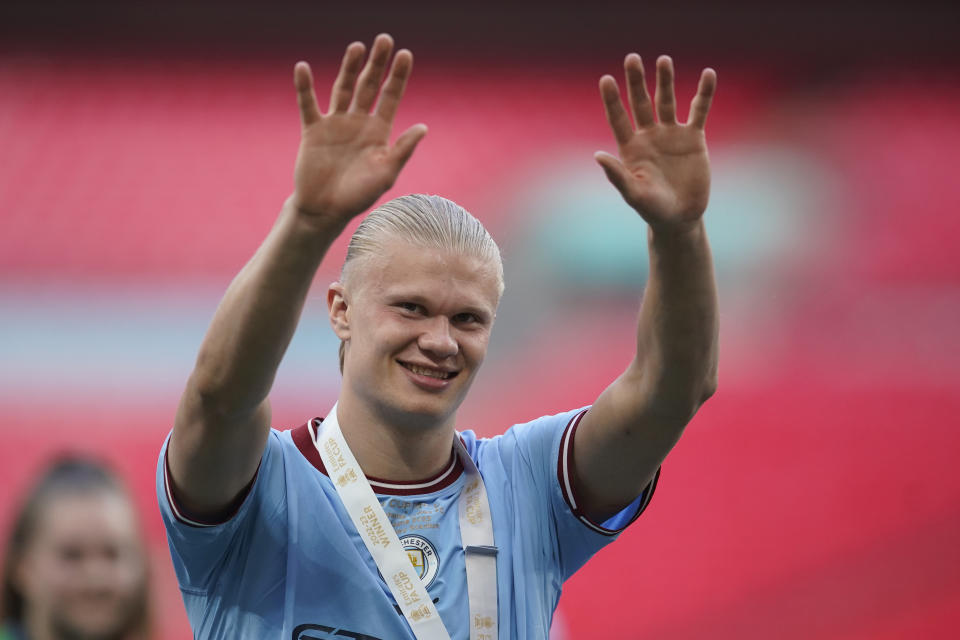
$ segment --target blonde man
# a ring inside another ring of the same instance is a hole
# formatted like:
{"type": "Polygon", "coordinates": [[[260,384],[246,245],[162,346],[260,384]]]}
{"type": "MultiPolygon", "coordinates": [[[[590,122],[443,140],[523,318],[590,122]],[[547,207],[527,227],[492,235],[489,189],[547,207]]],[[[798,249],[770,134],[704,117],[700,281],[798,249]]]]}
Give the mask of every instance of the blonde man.
{"type": "Polygon", "coordinates": [[[389,188],[427,130],[415,124],[389,145],[391,128],[413,61],[409,50],[392,55],[392,38],[378,35],[367,58],[361,42],[347,47],[326,114],[319,111],[308,65],[299,62],[293,70],[303,127],[293,192],[261,247],[230,286],[209,328],[158,466],[158,491],[180,585],[195,634],[201,638],[546,638],[563,581],[642,512],[654,491],[660,465],[690,419],[717,386],[717,309],[710,252],[702,221],[710,185],[704,126],[717,79],[711,69],[703,71],[687,124],[676,123],[671,60],[658,59],[656,99],[648,97],[639,55],[627,55],[625,67],[633,125],[611,76],[601,78],[600,89],[620,157],[598,152],[596,159],[620,193],[648,223],[651,265],[630,366],[590,405],[509,428],[503,436],[480,440],[470,431],[456,432],[456,414],[484,358],[504,284],[498,249],[478,221],[447,199],[415,195],[388,202],[369,216],[354,235],[340,281],[330,284],[327,295],[330,325],[341,342],[342,389],[328,417],[288,432],[271,431],[268,395],[278,366],[296,327],[312,278],[334,238],[389,188]]]}

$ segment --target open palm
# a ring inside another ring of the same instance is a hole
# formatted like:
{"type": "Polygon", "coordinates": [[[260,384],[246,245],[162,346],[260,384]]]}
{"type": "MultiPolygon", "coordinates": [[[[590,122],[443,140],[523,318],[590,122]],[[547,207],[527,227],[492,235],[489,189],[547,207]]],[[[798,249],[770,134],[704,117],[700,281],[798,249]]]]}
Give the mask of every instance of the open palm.
{"type": "Polygon", "coordinates": [[[596,159],[625,200],[655,229],[680,230],[694,226],[703,215],[709,197],[710,171],[704,129],[716,83],[716,73],[711,69],[705,69],[701,75],[697,93],[692,102],[688,121],[684,124],[677,123],[672,60],[662,55],[657,62],[657,83],[654,106],[646,89],[643,65],[638,54],[629,54],[624,61],[629,103],[636,127],[632,123],[621,99],[615,79],[607,74],[600,79],[600,90],[607,117],[618,146],[619,158],[604,152],[597,152],[596,159]]]}
{"type": "Polygon", "coordinates": [[[294,173],[294,203],[298,210],[319,222],[342,225],[371,206],[395,181],[400,171],[426,132],[425,124],[415,125],[400,135],[393,146],[389,144],[393,121],[412,66],[412,54],[406,50],[398,51],[384,83],[384,77],[393,47],[391,36],[382,34],[374,40],[369,58],[364,66],[364,45],[357,41],[348,46],[332,91],[329,111],[325,115],[320,112],[313,87],[311,71],[304,61],[295,66],[294,77],[301,117],[302,136],[294,173]]]}

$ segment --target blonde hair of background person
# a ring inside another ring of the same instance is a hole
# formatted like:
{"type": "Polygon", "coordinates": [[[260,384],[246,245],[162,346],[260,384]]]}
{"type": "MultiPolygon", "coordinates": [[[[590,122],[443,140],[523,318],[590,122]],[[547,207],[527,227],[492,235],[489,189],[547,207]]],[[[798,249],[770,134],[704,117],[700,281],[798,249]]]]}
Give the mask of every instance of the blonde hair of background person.
{"type": "Polygon", "coordinates": [[[134,507],[119,478],[103,464],[89,459],[70,457],[55,461],[45,470],[25,496],[21,507],[15,517],[6,548],[0,609],[0,640],[141,640],[149,636],[148,564],[134,507]]]}

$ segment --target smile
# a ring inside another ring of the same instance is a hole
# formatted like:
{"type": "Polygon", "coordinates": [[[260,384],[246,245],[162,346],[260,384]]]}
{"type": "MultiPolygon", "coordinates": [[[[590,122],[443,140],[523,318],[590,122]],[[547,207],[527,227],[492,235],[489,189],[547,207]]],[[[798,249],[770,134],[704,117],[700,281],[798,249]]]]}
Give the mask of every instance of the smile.
{"type": "Polygon", "coordinates": [[[458,372],[446,371],[398,361],[401,365],[415,374],[442,380],[448,380],[456,376],[458,372]]]}

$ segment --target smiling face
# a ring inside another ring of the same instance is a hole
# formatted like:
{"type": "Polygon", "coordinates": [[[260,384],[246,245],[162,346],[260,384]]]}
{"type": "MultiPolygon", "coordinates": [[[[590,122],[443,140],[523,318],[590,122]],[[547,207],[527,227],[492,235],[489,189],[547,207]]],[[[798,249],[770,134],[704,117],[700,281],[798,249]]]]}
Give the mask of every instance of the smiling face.
{"type": "Polygon", "coordinates": [[[17,569],[18,588],[25,602],[25,624],[38,633],[51,633],[55,637],[113,639],[125,636],[142,613],[146,569],[140,547],[138,531],[132,507],[124,497],[114,492],[100,490],[52,497],[44,507],[34,534],[17,569]]]}
{"type": "Polygon", "coordinates": [[[396,427],[425,428],[443,425],[450,426],[485,356],[499,298],[500,282],[497,266],[488,259],[418,245],[402,240],[387,240],[376,255],[366,256],[353,265],[345,282],[332,284],[328,296],[331,323],[339,338],[346,343],[343,390],[376,419],[396,427]]]}

